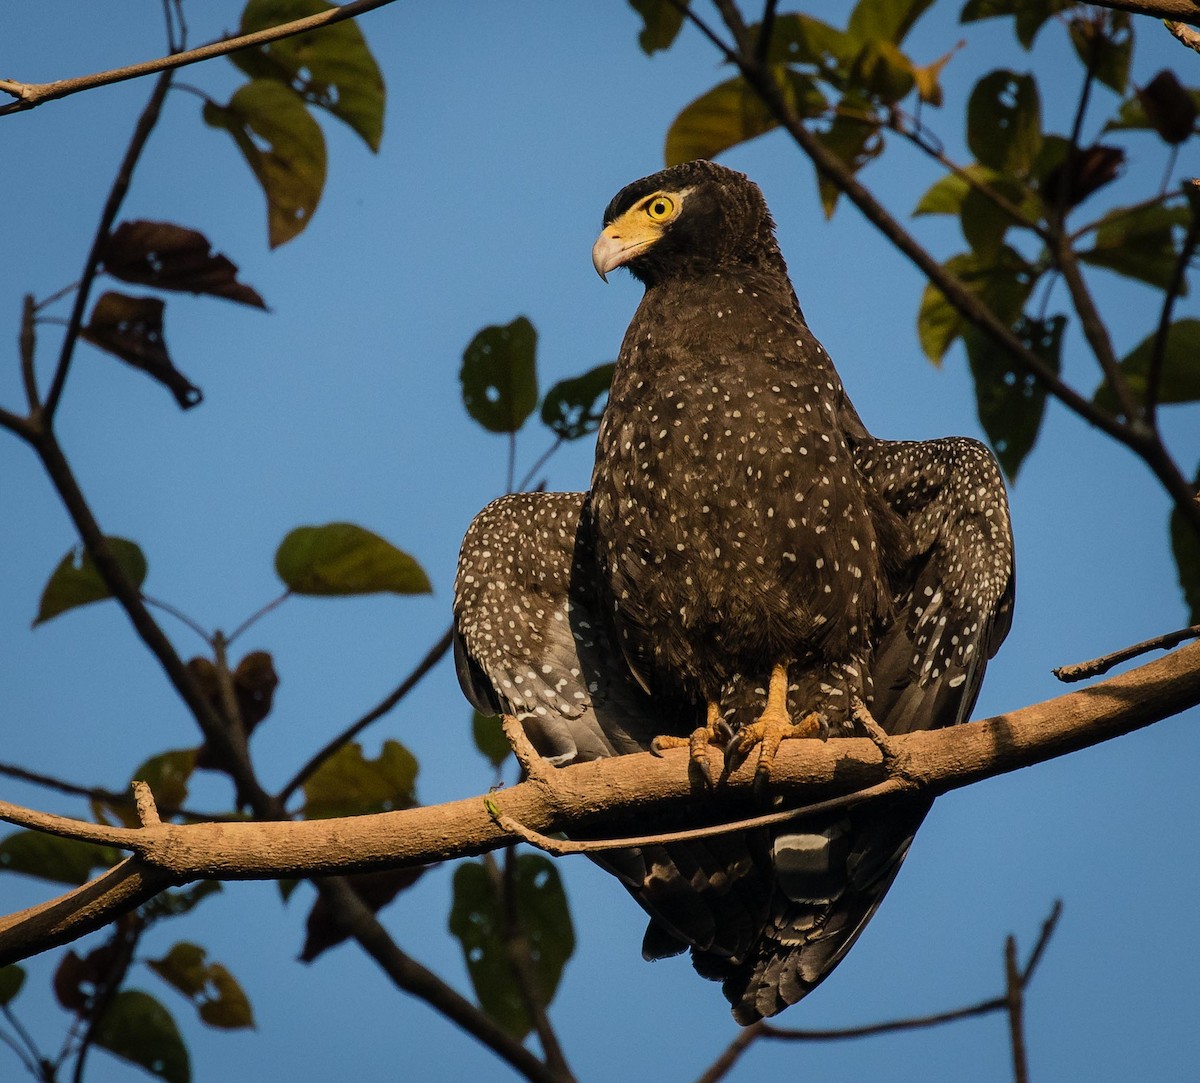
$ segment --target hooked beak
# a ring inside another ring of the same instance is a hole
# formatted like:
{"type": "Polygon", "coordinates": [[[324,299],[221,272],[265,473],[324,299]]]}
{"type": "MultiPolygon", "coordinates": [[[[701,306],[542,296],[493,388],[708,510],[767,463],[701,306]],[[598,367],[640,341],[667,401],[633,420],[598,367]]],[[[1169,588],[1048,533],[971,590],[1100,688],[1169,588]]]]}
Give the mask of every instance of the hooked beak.
{"type": "Polygon", "coordinates": [[[613,223],[604,229],[595,243],[592,250],[593,265],[601,278],[607,282],[607,273],[626,263],[638,251],[650,244],[654,237],[645,237],[631,238],[627,236],[622,236],[617,223],[613,223]]]}

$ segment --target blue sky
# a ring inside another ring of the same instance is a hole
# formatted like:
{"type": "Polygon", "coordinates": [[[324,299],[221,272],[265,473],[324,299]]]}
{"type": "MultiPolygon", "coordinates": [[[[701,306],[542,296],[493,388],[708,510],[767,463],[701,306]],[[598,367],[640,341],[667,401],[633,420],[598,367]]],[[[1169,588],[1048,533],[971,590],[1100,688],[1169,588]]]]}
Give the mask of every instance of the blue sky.
{"type": "MultiPolygon", "coordinates": [[[[83,344],[58,418],[61,438],[105,530],[138,540],[150,559],[146,591],[226,631],[278,592],[271,556],[293,525],[348,519],[378,531],[421,560],[436,588],[428,599],[293,600],[260,623],[240,646],[271,650],[282,679],[273,714],[253,740],[265,785],[280,786],[311,753],[390,690],[447,625],[457,543],[472,515],[504,487],[505,443],[469,422],[458,395],[460,354],[479,328],[526,314],[538,328],[541,386],[613,358],[640,291],[626,275],[598,281],[588,258],[604,206],[621,185],[661,167],[663,134],[682,106],[726,76],[709,44],[689,29],[671,52],[646,59],[636,47],[637,18],[625,3],[397,3],[362,20],[390,92],[383,148],[375,158],[342,125],[324,124],[331,162],[325,197],[310,228],[295,242],[269,253],[261,195],[229,139],[203,125],[195,96],[172,93],[125,205],[125,217],[161,218],[202,230],[269,302],[270,315],[188,295],[168,298],[166,336],[177,365],[206,392],[204,405],[183,415],[161,387],[83,344]]],[[[1199,1060],[1200,944],[1194,934],[1197,713],[1112,743],[940,799],[884,907],[833,978],[779,1021],[793,1026],[841,1026],[958,1006],[999,992],[1006,934],[1030,947],[1055,897],[1065,900],[1063,921],[1028,999],[1028,1052],[1038,1078],[1183,1078],[1199,1060]]],[[[1025,705],[1062,691],[1049,671],[1185,623],[1164,529],[1168,507],[1145,468],[1054,404],[1012,495],[1020,577],[1014,631],[989,673],[977,715],[1025,705]]],[[[144,970],[133,983],[161,995],[186,1031],[196,1078],[510,1079],[509,1070],[422,1005],[399,995],[356,947],[341,947],[307,968],[296,965],[310,890],[282,908],[273,884],[232,884],[193,919],[157,929],[143,952],[160,956],[176,938],[200,941],[242,981],[256,1009],[257,1032],[228,1034],[203,1029],[188,1006],[144,970]]],[[[5,760],[88,784],[118,787],[148,754],[196,743],[193,726],[114,605],[95,605],[29,631],[44,581],[75,537],[29,450],[0,437],[0,680],[5,760]]],[[[846,206],[825,223],[808,162],[777,132],[723,157],[764,187],[808,322],[829,350],[866,424],[883,437],[980,434],[960,348],[937,370],[922,357],[913,326],[923,281],[846,206]]],[[[693,1079],[735,1034],[723,997],[680,959],[651,966],[640,961],[641,914],[618,885],[582,859],[561,861],[579,940],[551,1014],[579,1078],[693,1079]]],[[[1,211],[0,324],[14,342],[22,293],[43,297],[74,280],[149,83],[135,81],[0,119],[8,196],[1,211]]],[[[785,1070],[824,1080],[1010,1079],[1005,1024],[998,1017],[925,1032],[838,1045],[755,1046],[729,1079],[785,1070]]],[[[48,0],[0,9],[0,73],[36,82],[107,68],[162,52],[160,5],[144,0],[94,6],[48,0]]],[[[471,745],[466,707],[447,662],[363,738],[368,755],[393,736],[420,758],[419,797],[428,804],[485,791],[492,773],[471,745]]],[[[908,40],[912,56],[926,63],[966,38],[945,74],[948,109],[928,119],[962,161],[961,103],[984,70],[1030,65],[1004,24],[959,28],[954,4],[939,4],[908,40]]],[[[446,931],[451,869],[437,869],[383,913],[400,946],[469,992],[458,946],[446,931]]],[[[1135,346],[1157,320],[1158,294],[1099,274],[1096,289],[1119,352],[1135,346]]],[[[1035,51],[1048,130],[1068,127],[1079,77],[1052,25],[1035,51]]],[[[940,171],[898,145],[864,177],[904,217],[940,171]]],[[[38,959],[17,1007],[43,1045],[55,1049],[65,1021],[47,991],[48,962],[38,959]]],[[[1138,22],[1137,81],[1169,65],[1187,82],[1196,60],[1150,21],[1138,22]]],[[[240,4],[216,0],[189,9],[193,42],[236,28],[240,4]]],[[[1162,420],[1186,472],[1200,457],[1195,412],[1168,407],[1162,420]]],[[[1146,134],[1129,140],[1136,161],[1112,199],[1139,198],[1139,167],[1158,177],[1166,152],[1146,134]]],[[[593,452],[587,440],[553,458],[550,488],[584,488],[593,452]]],[[[226,60],[181,75],[220,100],[241,80],[226,60]]],[[[5,779],[2,795],[39,808],[81,814],[78,803],[5,779]]],[[[956,223],[922,219],[917,234],[943,258],[964,248],[956,223]]],[[[0,905],[7,912],[46,897],[48,885],[3,878],[0,905]]],[[[1064,370],[1086,390],[1099,382],[1072,327],[1064,370]]],[[[14,351],[0,352],[0,403],[22,402],[14,351]]],[[[535,419],[519,437],[522,470],[551,440],[535,419]]],[[[130,1078],[127,1067],[96,1053],[87,1076],[96,1083],[130,1078]]],[[[229,796],[213,778],[194,786],[192,805],[218,808],[229,796]]],[[[203,647],[182,625],[165,625],[186,657],[203,647]]],[[[58,329],[44,326],[41,357],[52,358],[58,329]]],[[[835,22],[843,5],[808,5],[835,22]]]]}

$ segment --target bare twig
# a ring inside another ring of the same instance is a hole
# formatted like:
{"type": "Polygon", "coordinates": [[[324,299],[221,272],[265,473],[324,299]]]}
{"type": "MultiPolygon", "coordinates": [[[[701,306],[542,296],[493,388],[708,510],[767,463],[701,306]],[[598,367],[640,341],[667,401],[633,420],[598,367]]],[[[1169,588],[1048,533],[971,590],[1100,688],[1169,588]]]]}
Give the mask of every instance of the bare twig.
{"type": "Polygon", "coordinates": [[[153,60],[79,77],[40,84],[0,79],[0,91],[18,99],[0,108],[0,116],[33,108],[45,102],[99,87],[160,72],[165,72],[243,49],[261,45],[353,18],[389,4],[394,0],[356,0],[349,3],[283,24],[252,33],[218,40],[191,50],[173,53],[153,60]]]}
{"type": "Polygon", "coordinates": [[[212,646],[212,635],[201,625],[187,614],[173,605],[142,592],[142,601],[148,606],[159,609],[181,622],[203,640],[207,645],[212,646]]]}
{"type": "Polygon", "coordinates": [[[231,644],[258,621],[281,605],[292,596],[292,590],[288,588],[275,598],[250,615],[229,634],[225,640],[227,646],[231,644]]]}
{"type": "Polygon", "coordinates": [[[1023,1003],[1024,983],[1017,959],[1016,939],[1010,934],[1006,939],[1005,952],[1006,994],[1005,1000],[1009,1024],[1014,1073],[1014,1083],[1028,1083],[1028,1069],[1024,1038],[1023,1003]]]}
{"type": "Polygon", "coordinates": [[[23,301],[23,306],[19,340],[20,367],[30,419],[36,418],[41,408],[39,391],[37,386],[35,368],[36,336],[35,329],[36,307],[35,298],[30,294],[25,294],[23,301]]]}
{"type": "Polygon", "coordinates": [[[1166,349],[1174,306],[1184,287],[1188,270],[1200,239],[1200,181],[1194,178],[1184,183],[1184,191],[1187,195],[1191,212],[1191,221],[1165,293],[1159,322],[1148,367],[1145,398],[1145,411],[1147,423],[1151,426],[1155,425],[1166,355],[1166,349]]]}
{"type": "Polygon", "coordinates": [[[141,780],[133,780],[132,786],[137,814],[139,821],[143,827],[154,827],[162,823],[153,793],[148,783],[141,780]]]}
{"type": "Polygon", "coordinates": [[[1073,683],[1106,673],[1116,665],[1158,649],[1170,649],[1189,639],[1200,637],[1200,625],[1195,625],[1155,637],[1088,661],[1055,668],[1052,672],[1055,677],[1064,683],[1073,683]]]}
{"type": "Polygon", "coordinates": [[[1194,51],[1200,52],[1200,33],[1180,22],[1165,20],[1166,27],[1173,36],[1184,45],[1194,51]]]}

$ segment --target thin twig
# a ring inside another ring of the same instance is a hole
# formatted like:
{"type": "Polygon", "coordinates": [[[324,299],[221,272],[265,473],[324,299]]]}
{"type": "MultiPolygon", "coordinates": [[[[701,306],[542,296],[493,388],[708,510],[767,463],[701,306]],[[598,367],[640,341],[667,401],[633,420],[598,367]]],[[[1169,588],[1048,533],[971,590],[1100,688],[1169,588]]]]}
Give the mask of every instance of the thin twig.
{"type": "Polygon", "coordinates": [[[227,636],[225,642],[229,646],[239,637],[259,620],[277,608],[292,595],[292,591],[289,587],[280,595],[257,610],[236,627],[234,631],[227,636]]]}
{"type": "Polygon", "coordinates": [[[1157,411],[1165,363],[1167,343],[1174,306],[1184,287],[1188,269],[1200,238],[1200,181],[1194,178],[1185,183],[1184,192],[1190,194],[1191,221],[1174,267],[1165,295],[1148,368],[1145,396],[1145,415],[1147,424],[1153,427],[1156,423],[1157,411]]]}
{"type": "Polygon", "coordinates": [[[1005,1000],[1009,1024],[1014,1074],[1014,1083],[1028,1083],[1028,1068],[1024,1037],[1023,1002],[1024,985],[1017,959],[1017,950],[1015,936],[1009,935],[1006,940],[1005,951],[1006,994],[1005,1000]]]}
{"type": "Polygon", "coordinates": [[[150,607],[157,608],[177,619],[200,637],[206,644],[211,646],[212,640],[212,634],[196,621],[181,610],[171,604],[142,592],[141,597],[145,604],[150,607]]]}
{"type": "Polygon", "coordinates": [[[1200,625],[1194,625],[1155,637],[1088,661],[1058,667],[1052,670],[1054,676],[1064,683],[1072,683],[1103,674],[1118,664],[1158,649],[1169,649],[1189,639],[1200,637],[1200,625]]]}
{"type": "Polygon", "coordinates": [[[563,437],[557,436],[552,443],[533,464],[528,470],[517,485],[516,490],[522,492],[526,490],[536,474],[560,448],[564,442],[563,437]]]}
{"type": "Polygon", "coordinates": [[[36,340],[35,326],[36,304],[34,297],[27,293],[24,297],[19,340],[20,367],[30,419],[36,419],[41,408],[40,396],[36,380],[35,366],[36,340]]]}
{"type": "Polygon", "coordinates": [[[0,1010],[26,1048],[25,1049],[12,1037],[0,1031],[0,1037],[18,1056],[26,1068],[36,1079],[43,1080],[50,1078],[41,1068],[46,1062],[32,1037],[8,1004],[0,1005],[0,1010]]]}
{"type": "Polygon", "coordinates": [[[723,55],[727,62],[734,62],[736,54],[719,37],[707,23],[696,14],[689,0],[669,0],[667,1],[701,32],[723,55]]]}
{"type": "Polygon", "coordinates": [[[278,794],[277,799],[283,805],[326,760],[373,722],[382,717],[394,708],[442,658],[450,648],[453,638],[453,628],[448,628],[406,678],[378,704],[329,742],[300,769],[278,794]]]}
{"type": "Polygon", "coordinates": [[[220,39],[194,49],[170,54],[153,60],[79,77],[40,84],[0,79],[0,91],[18,99],[0,108],[0,116],[33,108],[47,101],[61,98],[83,91],[181,67],[225,55],[243,49],[261,45],[353,18],[389,4],[394,0],[357,0],[306,17],[251,33],[220,39]]]}
{"type": "Polygon", "coordinates": [[[760,64],[765,64],[769,55],[775,20],[778,0],[766,0],[760,24],[759,36],[757,44],[757,58],[760,64]]]}

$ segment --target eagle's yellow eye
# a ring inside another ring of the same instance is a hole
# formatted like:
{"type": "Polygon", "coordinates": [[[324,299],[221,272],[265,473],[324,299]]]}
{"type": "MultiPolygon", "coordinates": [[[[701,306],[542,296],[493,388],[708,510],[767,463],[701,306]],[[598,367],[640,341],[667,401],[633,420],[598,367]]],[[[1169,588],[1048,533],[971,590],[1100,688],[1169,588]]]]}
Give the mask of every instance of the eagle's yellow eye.
{"type": "Polygon", "coordinates": [[[667,196],[659,195],[652,198],[645,208],[647,215],[654,221],[663,221],[670,217],[674,210],[674,202],[667,196]]]}

